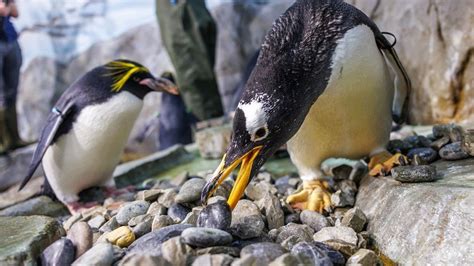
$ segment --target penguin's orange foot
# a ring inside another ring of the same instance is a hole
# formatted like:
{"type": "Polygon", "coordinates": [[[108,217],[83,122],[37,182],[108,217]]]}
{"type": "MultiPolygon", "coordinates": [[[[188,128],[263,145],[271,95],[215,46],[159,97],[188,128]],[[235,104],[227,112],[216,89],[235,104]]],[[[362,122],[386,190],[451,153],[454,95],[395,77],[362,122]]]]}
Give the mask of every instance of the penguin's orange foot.
{"type": "Polygon", "coordinates": [[[304,210],[309,210],[316,211],[320,213],[327,212],[331,212],[331,195],[327,181],[319,180],[314,180],[312,181],[303,181],[303,190],[289,196],[286,201],[294,208],[304,210]]]}
{"type": "Polygon", "coordinates": [[[77,213],[79,213],[85,210],[96,206],[100,204],[99,203],[94,201],[95,202],[75,202],[67,203],[66,206],[71,214],[73,215],[77,213]]]}
{"type": "Polygon", "coordinates": [[[368,166],[369,168],[369,175],[374,176],[385,176],[389,174],[392,168],[398,166],[407,165],[408,161],[407,157],[399,153],[393,155],[386,151],[375,155],[371,158],[368,166]]]}

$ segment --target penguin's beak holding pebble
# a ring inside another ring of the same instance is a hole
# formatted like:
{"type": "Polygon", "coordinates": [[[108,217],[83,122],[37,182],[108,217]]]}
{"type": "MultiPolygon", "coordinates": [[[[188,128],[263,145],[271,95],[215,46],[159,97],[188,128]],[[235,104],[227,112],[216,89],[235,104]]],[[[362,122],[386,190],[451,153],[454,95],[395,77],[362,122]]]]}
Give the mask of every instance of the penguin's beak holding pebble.
{"type": "Polygon", "coordinates": [[[163,78],[147,78],[140,81],[140,85],[148,86],[151,90],[161,92],[166,92],[174,95],[178,95],[179,93],[177,86],[174,83],[167,79],[163,78]]]}
{"type": "Polygon", "coordinates": [[[210,196],[216,191],[219,186],[232,172],[237,166],[241,165],[238,175],[227,202],[232,210],[233,209],[243,194],[250,180],[254,162],[261,150],[263,146],[257,146],[246,152],[241,156],[236,156],[236,158],[230,162],[226,162],[227,154],[224,155],[222,160],[211,178],[204,187],[201,194],[201,200],[204,205],[210,196]]]}

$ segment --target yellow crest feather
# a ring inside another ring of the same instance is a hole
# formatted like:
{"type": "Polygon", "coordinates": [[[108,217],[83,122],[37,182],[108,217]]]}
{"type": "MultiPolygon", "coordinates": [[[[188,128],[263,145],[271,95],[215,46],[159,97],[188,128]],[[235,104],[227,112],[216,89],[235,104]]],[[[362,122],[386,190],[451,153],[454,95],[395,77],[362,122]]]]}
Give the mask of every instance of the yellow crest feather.
{"type": "Polygon", "coordinates": [[[145,72],[149,73],[149,70],[145,67],[136,65],[130,62],[116,60],[111,62],[106,65],[106,67],[110,72],[107,76],[113,76],[114,82],[112,86],[112,91],[117,92],[121,90],[125,84],[134,73],[141,72],[145,72]]]}

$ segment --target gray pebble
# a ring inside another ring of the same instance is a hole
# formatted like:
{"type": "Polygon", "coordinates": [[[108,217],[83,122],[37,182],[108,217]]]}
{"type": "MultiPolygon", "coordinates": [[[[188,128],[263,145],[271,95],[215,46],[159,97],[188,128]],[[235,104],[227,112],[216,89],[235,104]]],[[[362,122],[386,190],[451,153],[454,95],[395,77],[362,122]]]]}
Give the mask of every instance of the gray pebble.
{"type": "Polygon", "coordinates": [[[355,202],[355,195],[354,195],[350,193],[344,193],[343,191],[339,190],[336,191],[336,192],[331,195],[331,201],[334,207],[350,207],[354,206],[355,202]]]}
{"type": "Polygon", "coordinates": [[[224,201],[217,201],[216,203],[210,204],[205,207],[204,208],[199,215],[196,225],[200,227],[214,228],[224,230],[228,230],[231,224],[232,215],[231,210],[227,203],[224,201]]]}
{"type": "Polygon", "coordinates": [[[204,179],[198,178],[194,178],[185,182],[180,189],[179,192],[175,198],[175,202],[178,203],[189,203],[198,201],[200,198],[200,194],[206,182],[204,179]]]}
{"type": "Polygon", "coordinates": [[[204,207],[195,207],[191,210],[192,211],[188,213],[185,218],[181,223],[186,224],[196,225],[197,221],[198,218],[203,208],[204,207]]]}
{"type": "Polygon", "coordinates": [[[356,207],[349,210],[345,213],[343,218],[341,222],[341,225],[346,226],[352,228],[356,232],[361,232],[364,228],[367,221],[367,217],[366,216],[359,207],[356,207]]]}
{"type": "Polygon", "coordinates": [[[48,266],[55,266],[70,265],[75,259],[75,248],[71,240],[65,238],[61,238],[49,246],[42,252],[41,257],[41,265],[48,266]]]}
{"type": "Polygon", "coordinates": [[[113,217],[99,228],[99,232],[102,234],[109,232],[114,230],[120,226],[117,221],[115,216],[113,217]]]}
{"type": "Polygon", "coordinates": [[[462,137],[461,146],[464,152],[465,152],[471,156],[474,156],[474,129],[469,129],[464,132],[462,137]]]}
{"type": "Polygon", "coordinates": [[[192,251],[193,251],[191,247],[185,243],[181,237],[173,237],[163,243],[161,249],[163,258],[175,265],[181,266],[190,265],[193,257],[192,251]]]}
{"type": "Polygon", "coordinates": [[[175,198],[177,194],[176,189],[174,188],[171,188],[163,190],[162,194],[158,197],[157,202],[161,205],[167,208],[170,208],[175,202],[175,198]]]}
{"type": "Polygon", "coordinates": [[[331,225],[328,219],[323,215],[317,212],[308,210],[304,210],[300,215],[301,222],[309,226],[316,232],[320,231],[320,230],[325,227],[332,226],[331,225]]]}
{"type": "Polygon", "coordinates": [[[130,220],[134,217],[145,214],[147,211],[150,205],[150,203],[146,201],[134,201],[123,205],[119,210],[116,216],[116,218],[117,222],[121,225],[127,225],[130,220]]]}
{"type": "Polygon", "coordinates": [[[72,265],[78,265],[76,266],[85,265],[108,266],[112,264],[114,259],[114,250],[112,245],[108,243],[99,243],[93,247],[77,259],[72,265]]]}
{"type": "Polygon", "coordinates": [[[257,206],[252,202],[248,200],[240,200],[237,204],[235,208],[232,213],[232,220],[230,229],[232,234],[242,239],[247,239],[257,237],[261,235],[265,226],[265,224],[261,216],[261,214],[257,206]]]}
{"type": "Polygon", "coordinates": [[[271,194],[266,194],[263,198],[257,201],[256,203],[259,208],[261,212],[265,217],[267,222],[267,226],[269,230],[279,228],[283,226],[285,217],[282,208],[280,204],[280,200],[275,196],[271,194]]]}
{"type": "Polygon", "coordinates": [[[234,259],[230,256],[226,254],[218,254],[214,255],[206,254],[207,255],[203,255],[196,258],[193,263],[192,266],[218,266],[216,265],[223,266],[230,266],[234,259]]]}
{"type": "Polygon", "coordinates": [[[206,228],[199,227],[195,228],[189,228],[184,230],[181,236],[184,242],[190,246],[201,247],[209,247],[213,246],[226,245],[232,243],[232,236],[228,233],[222,230],[211,228],[206,228]]]}
{"type": "Polygon", "coordinates": [[[154,217],[152,224],[152,231],[155,231],[168,226],[174,224],[174,223],[173,219],[166,215],[158,215],[154,217]]]}
{"type": "Polygon", "coordinates": [[[315,245],[310,242],[300,242],[292,248],[291,253],[293,255],[300,259],[303,263],[305,265],[331,266],[333,265],[331,260],[324,250],[321,249],[315,245]]]}
{"type": "Polygon", "coordinates": [[[102,215],[98,215],[88,221],[88,225],[92,228],[91,229],[97,230],[106,222],[105,218],[102,215]]]}
{"type": "Polygon", "coordinates": [[[382,265],[381,261],[375,253],[376,252],[369,250],[365,249],[361,249],[358,251],[353,255],[349,258],[346,265],[382,265]]]}
{"type": "Polygon", "coordinates": [[[132,253],[134,254],[129,254],[124,257],[117,266],[145,266],[149,265],[158,266],[173,266],[162,257],[149,255],[149,254],[143,254],[132,253]]]}
{"type": "Polygon", "coordinates": [[[152,216],[161,215],[166,215],[167,213],[167,209],[166,207],[162,205],[157,202],[152,202],[150,206],[148,210],[147,209],[147,214],[154,215],[152,216]]]}
{"type": "Polygon", "coordinates": [[[342,241],[355,246],[357,245],[358,238],[356,233],[352,228],[344,226],[338,226],[334,227],[326,227],[315,233],[313,237],[314,240],[319,242],[334,241],[342,241]]]}
{"type": "Polygon", "coordinates": [[[431,143],[431,142],[427,137],[419,135],[415,135],[413,136],[409,136],[404,139],[404,141],[408,143],[412,148],[419,148],[426,147],[430,147],[431,143]]]}
{"type": "Polygon", "coordinates": [[[67,234],[67,238],[71,240],[76,249],[75,253],[77,258],[83,254],[92,247],[93,241],[93,234],[91,229],[87,223],[83,222],[76,222],[70,229],[67,234]]]}
{"type": "Polygon", "coordinates": [[[243,248],[240,253],[241,257],[249,256],[253,256],[262,258],[264,259],[266,263],[268,263],[274,260],[285,253],[289,252],[288,251],[278,244],[269,242],[266,242],[262,243],[258,243],[249,245],[243,248]]]}
{"type": "Polygon", "coordinates": [[[450,142],[450,138],[447,136],[445,136],[441,138],[436,140],[431,143],[430,147],[438,151],[444,146],[448,144],[450,142]]]}
{"type": "Polygon", "coordinates": [[[437,153],[434,149],[430,148],[417,148],[410,150],[407,155],[410,159],[413,159],[415,155],[419,156],[424,162],[428,163],[428,164],[433,162],[437,159],[438,155],[437,153]]]}
{"type": "Polygon", "coordinates": [[[173,219],[175,223],[179,223],[183,221],[186,217],[187,215],[190,211],[190,209],[178,203],[174,203],[176,204],[171,205],[169,209],[168,210],[168,216],[172,218],[173,219]]]}
{"type": "Polygon", "coordinates": [[[216,246],[212,247],[204,248],[196,250],[196,254],[198,255],[211,254],[227,254],[233,257],[239,257],[240,255],[240,249],[236,247],[226,246],[216,246]]]}
{"type": "Polygon", "coordinates": [[[400,166],[392,169],[391,172],[393,178],[398,181],[403,182],[411,183],[422,182],[431,182],[436,180],[437,176],[436,167],[433,165],[420,165],[414,166],[411,165],[407,166],[400,166]]]}
{"type": "Polygon", "coordinates": [[[467,158],[470,156],[462,149],[461,144],[461,142],[456,142],[444,146],[441,150],[440,148],[439,154],[442,159],[449,160],[458,160],[467,158]]]}
{"type": "Polygon", "coordinates": [[[289,224],[284,226],[278,229],[278,235],[276,239],[276,243],[281,243],[288,238],[292,236],[296,236],[297,237],[302,241],[311,241],[312,239],[312,235],[314,234],[314,230],[310,227],[307,225],[295,224],[291,223],[289,224]]]}
{"type": "Polygon", "coordinates": [[[300,261],[294,256],[288,253],[286,253],[277,258],[270,263],[269,266],[292,266],[299,265],[300,263],[300,261]]]}
{"type": "Polygon", "coordinates": [[[291,213],[293,214],[289,214],[285,216],[285,225],[291,223],[299,223],[301,222],[300,217],[300,213],[291,213]]]}

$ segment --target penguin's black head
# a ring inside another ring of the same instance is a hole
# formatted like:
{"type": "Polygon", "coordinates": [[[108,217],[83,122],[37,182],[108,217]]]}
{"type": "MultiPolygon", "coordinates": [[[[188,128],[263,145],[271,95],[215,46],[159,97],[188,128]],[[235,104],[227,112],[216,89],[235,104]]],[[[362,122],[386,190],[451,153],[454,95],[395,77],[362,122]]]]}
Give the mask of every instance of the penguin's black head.
{"type": "Polygon", "coordinates": [[[110,88],[112,92],[117,93],[123,91],[127,91],[135,95],[140,98],[142,98],[149,92],[155,91],[166,92],[172,94],[179,94],[175,84],[166,78],[155,78],[146,67],[138,63],[128,60],[119,59],[110,62],[105,65],[106,73],[105,75],[111,78],[111,84],[110,88]]]}

